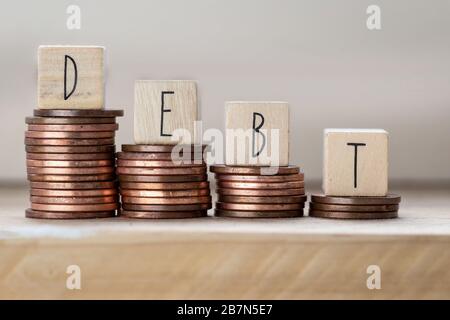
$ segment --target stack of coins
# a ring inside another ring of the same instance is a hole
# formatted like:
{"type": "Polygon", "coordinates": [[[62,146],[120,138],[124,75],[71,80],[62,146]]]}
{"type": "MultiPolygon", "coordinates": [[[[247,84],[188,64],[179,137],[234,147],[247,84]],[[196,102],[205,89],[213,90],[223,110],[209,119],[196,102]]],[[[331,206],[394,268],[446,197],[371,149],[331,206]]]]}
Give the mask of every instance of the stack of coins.
{"type": "Polygon", "coordinates": [[[304,175],[297,166],[278,167],[275,175],[264,175],[261,167],[214,165],[209,168],[215,174],[218,198],[215,209],[215,216],[254,218],[271,218],[294,217],[303,216],[303,210],[306,199],[304,188],[304,175]]]}
{"type": "Polygon", "coordinates": [[[211,201],[210,188],[207,179],[207,168],[202,156],[203,154],[204,146],[188,146],[189,153],[183,154],[175,154],[173,145],[122,145],[122,152],[117,153],[117,173],[119,180],[122,206],[121,215],[131,218],[188,218],[203,217],[207,215],[207,210],[211,208],[211,201]]]}
{"type": "Polygon", "coordinates": [[[25,133],[25,141],[27,156],[27,172],[31,187],[30,195],[31,207],[26,210],[26,216],[32,218],[63,219],[98,218],[115,216],[118,208],[118,201],[115,171],[115,132],[118,128],[115,117],[124,115],[122,110],[40,110],[34,110],[34,117],[25,118],[29,128],[25,133]]]}
{"type": "Polygon", "coordinates": [[[401,200],[400,196],[392,194],[378,197],[366,196],[351,197],[349,196],[336,196],[312,195],[309,210],[309,215],[314,217],[342,219],[385,219],[398,217],[399,204],[401,200]]]}

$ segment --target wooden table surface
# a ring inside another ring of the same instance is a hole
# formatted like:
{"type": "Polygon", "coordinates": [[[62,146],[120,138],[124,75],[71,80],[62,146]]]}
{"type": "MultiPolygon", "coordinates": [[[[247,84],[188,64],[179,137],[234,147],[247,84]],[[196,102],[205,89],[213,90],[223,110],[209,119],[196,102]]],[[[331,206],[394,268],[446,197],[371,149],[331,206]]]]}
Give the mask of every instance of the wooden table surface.
{"type": "Polygon", "coordinates": [[[315,298],[334,299],[380,299],[385,298],[450,299],[450,188],[446,184],[438,186],[411,186],[392,191],[401,194],[400,218],[392,220],[358,221],[345,221],[310,218],[250,220],[212,217],[186,220],[132,220],[120,218],[93,220],[57,221],[25,219],[24,212],[28,205],[28,190],[24,187],[4,187],[0,189],[0,298],[50,299],[54,298],[73,299],[89,298],[124,299],[307,299],[315,298]],[[67,275],[66,270],[69,265],[78,265],[81,270],[81,290],[69,290],[66,286],[67,275]],[[366,282],[369,275],[366,268],[371,265],[378,265],[381,271],[381,289],[368,290],[366,282]]]}

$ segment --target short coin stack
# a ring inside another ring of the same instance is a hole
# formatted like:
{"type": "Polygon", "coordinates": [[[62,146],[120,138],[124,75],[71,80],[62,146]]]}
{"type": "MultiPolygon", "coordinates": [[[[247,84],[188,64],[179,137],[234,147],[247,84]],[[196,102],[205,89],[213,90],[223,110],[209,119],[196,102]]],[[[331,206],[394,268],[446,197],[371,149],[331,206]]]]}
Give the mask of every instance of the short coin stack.
{"type": "Polygon", "coordinates": [[[123,115],[123,110],[54,110],[40,109],[34,111],[34,117],[25,118],[29,128],[25,133],[25,141],[27,156],[27,172],[31,187],[30,195],[31,207],[25,211],[28,218],[66,219],[91,218],[98,218],[115,216],[118,208],[118,201],[115,171],[115,132],[118,128],[115,118],[123,115]]]}
{"type": "MultiPolygon", "coordinates": [[[[122,152],[117,153],[117,173],[119,180],[122,206],[121,215],[130,218],[162,219],[167,218],[190,218],[203,217],[207,215],[207,210],[211,208],[211,201],[210,188],[207,179],[207,167],[202,157],[204,146],[187,146],[189,151],[178,153],[172,153],[175,145],[122,145],[122,152]]],[[[177,148],[182,147],[178,144],[177,148]]]]}
{"type": "Polygon", "coordinates": [[[269,169],[276,169],[276,174],[266,175],[261,171],[261,167],[249,166],[236,166],[214,165],[209,168],[215,174],[218,198],[215,209],[215,216],[251,218],[272,218],[295,217],[303,216],[303,210],[306,199],[304,188],[304,174],[300,172],[299,167],[295,166],[290,166],[274,168],[269,169]]]}
{"type": "Polygon", "coordinates": [[[312,195],[309,210],[309,215],[314,217],[342,219],[385,219],[398,217],[399,204],[401,200],[400,196],[392,194],[389,195],[376,197],[370,196],[360,196],[356,197],[344,196],[336,196],[312,195]]]}

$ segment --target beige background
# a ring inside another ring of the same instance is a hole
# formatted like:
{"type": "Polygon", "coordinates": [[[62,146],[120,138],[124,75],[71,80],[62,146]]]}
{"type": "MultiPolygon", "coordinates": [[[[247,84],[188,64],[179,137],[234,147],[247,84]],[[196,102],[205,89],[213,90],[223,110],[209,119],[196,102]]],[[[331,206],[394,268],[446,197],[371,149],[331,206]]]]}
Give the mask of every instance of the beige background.
{"type": "Polygon", "coordinates": [[[0,181],[25,179],[25,158],[23,142],[24,117],[31,114],[36,102],[36,79],[37,47],[42,44],[102,45],[106,47],[106,99],[108,107],[125,107],[126,116],[120,122],[118,144],[132,142],[133,117],[132,112],[134,79],[198,79],[204,128],[224,128],[224,100],[287,100],[291,107],[291,162],[303,166],[307,178],[321,178],[323,127],[351,127],[384,128],[390,132],[390,170],[392,179],[450,179],[450,0],[363,1],[359,0],[333,1],[190,0],[126,1],[87,0],[59,1],[1,1],[0,20],[0,80],[1,134],[0,181]],[[369,31],[366,27],[366,9],[369,4],[379,4],[382,9],[382,31],[369,31]],[[79,4],[82,10],[82,29],[77,31],[66,30],[66,9],[69,4],[79,4]]]}

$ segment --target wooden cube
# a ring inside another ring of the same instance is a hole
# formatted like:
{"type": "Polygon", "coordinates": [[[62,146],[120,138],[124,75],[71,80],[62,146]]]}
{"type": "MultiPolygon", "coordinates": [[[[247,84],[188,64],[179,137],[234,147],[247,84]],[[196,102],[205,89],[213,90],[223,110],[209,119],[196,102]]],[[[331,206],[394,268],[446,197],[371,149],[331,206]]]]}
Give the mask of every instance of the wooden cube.
{"type": "Polygon", "coordinates": [[[236,102],[226,102],[226,155],[225,164],[230,165],[280,166],[285,166],[289,165],[289,105],[285,102],[254,102],[238,101],[236,102]]]}
{"type": "Polygon", "coordinates": [[[159,81],[147,80],[137,80],[135,84],[134,125],[134,138],[136,144],[175,144],[180,143],[187,144],[196,143],[197,139],[195,128],[195,123],[198,119],[197,85],[195,81],[173,80],[163,80],[159,81]],[[181,135],[178,132],[185,133],[181,135]]]}
{"type": "Polygon", "coordinates": [[[104,48],[95,46],[40,46],[38,50],[38,108],[43,109],[102,109],[104,105],[104,48]]]}
{"type": "Polygon", "coordinates": [[[377,129],[326,129],[324,133],[324,156],[323,179],[323,190],[325,195],[334,196],[385,196],[388,191],[388,134],[385,130],[377,129]]]}

